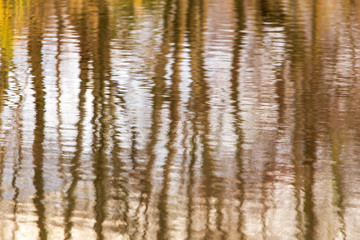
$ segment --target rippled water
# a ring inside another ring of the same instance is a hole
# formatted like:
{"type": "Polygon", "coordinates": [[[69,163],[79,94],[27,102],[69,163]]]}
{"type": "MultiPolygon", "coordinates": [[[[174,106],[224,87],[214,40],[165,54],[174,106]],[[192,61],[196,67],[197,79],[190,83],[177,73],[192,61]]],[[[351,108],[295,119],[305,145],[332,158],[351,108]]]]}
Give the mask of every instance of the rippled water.
{"type": "Polygon", "coordinates": [[[0,239],[177,239],[325,239],[360,239],[360,1],[301,0],[107,0],[5,0],[0,2],[0,239]]]}

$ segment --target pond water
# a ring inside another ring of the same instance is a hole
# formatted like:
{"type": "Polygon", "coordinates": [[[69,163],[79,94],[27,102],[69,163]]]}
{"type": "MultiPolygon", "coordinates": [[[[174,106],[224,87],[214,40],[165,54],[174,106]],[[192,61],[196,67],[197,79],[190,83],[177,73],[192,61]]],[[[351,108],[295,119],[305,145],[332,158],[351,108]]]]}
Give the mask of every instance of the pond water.
{"type": "Polygon", "coordinates": [[[286,239],[360,239],[360,1],[353,0],[108,0],[5,0],[0,2],[0,239],[86,239],[246,239],[267,240],[286,239]]]}

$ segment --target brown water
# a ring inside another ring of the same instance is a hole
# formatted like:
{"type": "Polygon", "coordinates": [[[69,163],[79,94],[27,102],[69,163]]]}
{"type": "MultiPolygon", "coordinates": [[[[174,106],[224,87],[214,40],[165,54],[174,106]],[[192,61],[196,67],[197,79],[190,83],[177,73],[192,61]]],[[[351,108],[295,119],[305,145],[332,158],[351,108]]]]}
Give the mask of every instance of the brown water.
{"type": "Polygon", "coordinates": [[[2,0],[0,6],[0,239],[86,239],[252,239],[256,240],[297,239],[360,239],[360,1],[303,0],[64,0],[2,0]]]}

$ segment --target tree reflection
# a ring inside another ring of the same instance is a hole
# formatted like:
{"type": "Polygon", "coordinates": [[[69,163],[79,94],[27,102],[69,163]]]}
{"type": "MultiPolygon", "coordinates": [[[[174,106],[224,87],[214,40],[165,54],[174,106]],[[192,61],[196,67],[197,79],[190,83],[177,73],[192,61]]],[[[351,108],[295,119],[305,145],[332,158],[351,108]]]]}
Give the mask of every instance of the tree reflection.
{"type": "Polygon", "coordinates": [[[34,199],[33,199],[36,210],[36,213],[38,217],[39,239],[47,239],[48,232],[46,228],[46,220],[44,200],[44,182],[43,169],[44,151],[43,147],[45,135],[44,136],[45,119],[44,115],[45,111],[45,98],[43,70],[41,65],[42,59],[42,55],[41,51],[42,47],[43,15],[44,10],[42,1],[33,1],[29,3],[33,11],[29,20],[29,32],[30,30],[28,47],[29,55],[29,63],[31,67],[31,73],[33,77],[32,82],[34,92],[34,99],[36,113],[35,116],[35,127],[34,132],[33,153],[34,175],[33,183],[36,190],[34,199]]]}
{"type": "Polygon", "coordinates": [[[10,210],[3,208],[4,222],[2,229],[4,237],[21,238],[24,229],[35,234],[34,239],[60,238],[135,239],[212,239],[269,239],[282,238],[286,232],[288,239],[356,238],[357,230],[350,223],[359,216],[357,185],[359,136],[357,124],[359,95],[357,50],[360,46],[358,21],[359,3],[355,2],[303,1],[282,0],[272,1],[159,0],[91,1],[66,0],[36,1],[13,0],[0,2],[0,150],[1,206],[12,206],[10,210]]]}

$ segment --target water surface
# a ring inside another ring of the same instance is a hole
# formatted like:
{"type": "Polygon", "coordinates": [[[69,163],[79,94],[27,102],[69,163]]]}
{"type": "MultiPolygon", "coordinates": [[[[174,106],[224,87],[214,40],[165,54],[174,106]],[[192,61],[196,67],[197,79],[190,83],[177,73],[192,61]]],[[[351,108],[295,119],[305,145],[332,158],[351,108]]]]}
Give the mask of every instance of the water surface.
{"type": "Polygon", "coordinates": [[[302,0],[120,0],[5,0],[0,2],[0,239],[112,239],[270,239],[360,239],[360,1],[302,0]]]}

